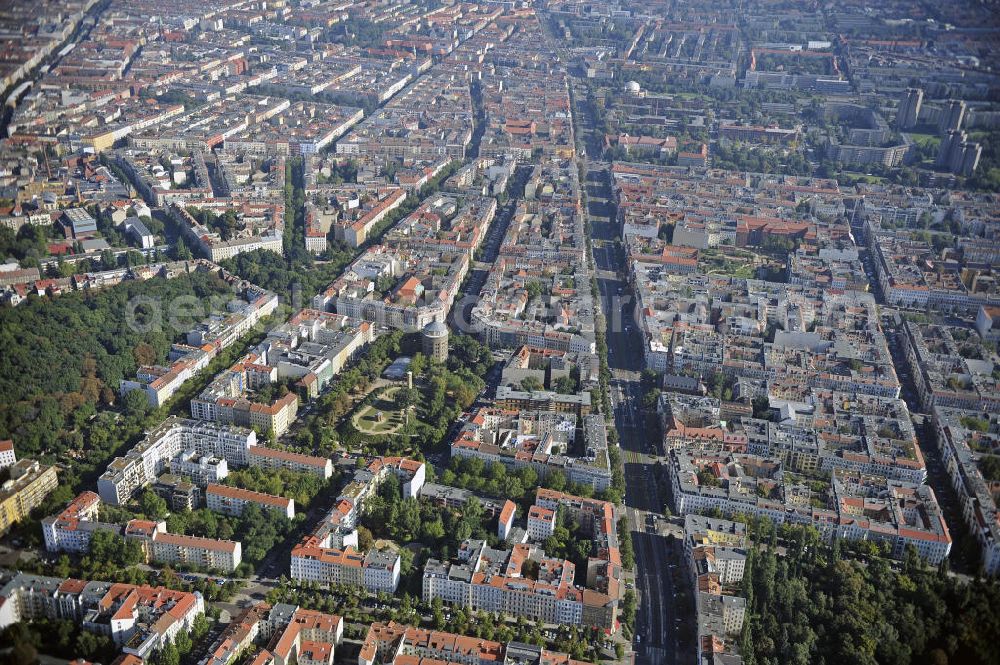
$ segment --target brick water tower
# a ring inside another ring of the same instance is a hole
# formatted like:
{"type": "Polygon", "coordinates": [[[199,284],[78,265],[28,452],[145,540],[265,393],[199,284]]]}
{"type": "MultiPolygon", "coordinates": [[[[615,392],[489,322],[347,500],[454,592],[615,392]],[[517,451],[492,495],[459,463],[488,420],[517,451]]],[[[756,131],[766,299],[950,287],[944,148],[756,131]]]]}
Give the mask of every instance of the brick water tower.
{"type": "Polygon", "coordinates": [[[443,363],[447,361],[448,355],[448,348],[449,332],[447,327],[444,323],[437,321],[433,321],[423,328],[421,335],[422,347],[423,354],[432,360],[443,363]]]}

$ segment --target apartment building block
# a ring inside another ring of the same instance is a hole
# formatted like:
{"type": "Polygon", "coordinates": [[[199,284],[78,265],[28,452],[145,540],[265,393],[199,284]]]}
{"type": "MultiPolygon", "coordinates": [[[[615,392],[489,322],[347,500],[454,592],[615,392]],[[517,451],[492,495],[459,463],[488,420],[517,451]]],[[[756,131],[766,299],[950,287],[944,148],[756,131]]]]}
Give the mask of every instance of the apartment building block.
{"type": "Polygon", "coordinates": [[[295,512],[294,500],[288,498],[217,484],[209,484],[205,491],[206,506],[211,510],[233,516],[241,516],[246,505],[253,504],[264,510],[274,511],[290,519],[294,518],[295,512]]]}
{"type": "MultiPolygon", "coordinates": [[[[520,411],[506,407],[483,407],[463,415],[460,428],[451,444],[451,456],[480,458],[487,464],[498,462],[513,471],[523,468],[532,468],[543,479],[555,470],[561,471],[571,482],[588,485],[601,492],[610,486],[611,474],[608,459],[606,426],[602,414],[585,415],[582,422],[582,440],[577,440],[576,420],[571,413],[527,410],[520,411]],[[578,457],[570,453],[575,448],[585,453],[578,457]]],[[[539,406],[540,400],[535,400],[533,406],[539,406]]]]}
{"type": "Polygon", "coordinates": [[[473,611],[504,612],[546,623],[597,625],[608,630],[614,630],[616,600],[601,592],[574,586],[575,565],[568,561],[548,558],[543,550],[526,545],[516,545],[510,551],[494,550],[481,541],[468,540],[462,544],[457,562],[447,563],[430,558],[426,564],[423,576],[423,598],[426,603],[440,597],[445,602],[466,607],[473,611]],[[538,564],[539,570],[537,581],[522,576],[522,566],[530,560],[538,564]]]}
{"type": "Polygon", "coordinates": [[[400,479],[403,498],[416,498],[424,484],[425,466],[422,462],[398,457],[385,457],[372,460],[367,467],[357,470],[353,479],[342,491],[328,514],[292,549],[290,567],[292,579],[317,582],[324,585],[343,584],[362,587],[371,590],[394,592],[399,582],[400,559],[396,552],[373,550],[364,553],[357,550],[357,520],[364,511],[364,503],[391,474],[400,479]]]}
{"type": "Polygon", "coordinates": [[[298,472],[312,473],[324,479],[331,478],[333,471],[332,461],[328,458],[308,455],[259,446],[254,446],[249,453],[249,465],[262,468],[277,469],[287,469],[298,472]]]}
{"type": "Polygon", "coordinates": [[[670,450],[667,466],[672,485],[676,512],[703,514],[717,509],[727,516],[739,514],[767,517],[777,524],[787,523],[813,525],[824,539],[872,540],[885,543],[893,557],[901,558],[908,547],[913,546],[920,556],[933,565],[947,557],[951,549],[952,539],[933,491],[929,486],[840,470],[833,471],[822,508],[809,503],[810,491],[792,477],[786,477],[781,462],[775,458],[728,453],[717,449],[705,452],[670,450]],[[758,487],[768,487],[768,491],[758,492],[758,487]],[[710,474],[715,480],[710,482],[705,474],[710,474]]]}
{"type": "Polygon", "coordinates": [[[10,467],[17,461],[16,454],[12,440],[4,440],[0,442],[0,469],[10,467]]]}
{"type": "Polygon", "coordinates": [[[14,524],[28,517],[31,510],[40,505],[45,498],[58,484],[57,474],[55,466],[47,466],[30,459],[22,459],[7,467],[7,477],[0,487],[0,534],[4,533],[14,524]]]}
{"type": "Polygon", "coordinates": [[[125,502],[137,491],[153,482],[157,476],[166,470],[170,461],[187,451],[194,450],[199,456],[214,457],[226,460],[227,464],[236,467],[244,467],[251,463],[249,451],[257,446],[256,434],[250,429],[226,426],[172,416],[148,433],[145,438],[122,457],[115,458],[98,480],[98,492],[104,501],[113,505],[120,505],[125,502]]]}
{"type": "Polygon", "coordinates": [[[932,412],[937,441],[946,472],[956,493],[963,521],[979,549],[982,567],[988,576],[1000,572],[1000,515],[997,508],[997,483],[986,478],[980,465],[986,457],[1000,450],[1000,420],[995,413],[984,413],[935,405],[932,412]]]}
{"type": "Polygon", "coordinates": [[[100,497],[94,492],[84,491],[71,501],[63,511],[56,515],[43,518],[41,523],[46,549],[51,552],[64,551],[75,553],[85,553],[89,551],[90,539],[95,531],[106,530],[120,532],[121,526],[99,522],[100,497]]]}
{"type": "Polygon", "coordinates": [[[197,566],[204,569],[219,570],[228,573],[233,573],[242,561],[242,547],[240,542],[181,535],[155,531],[151,536],[150,559],[158,563],[170,565],[184,564],[197,566]]]}
{"type": "Polygon", "coordinates": [[[191,631],[196,616],[205,612],[204,602],[200,594],[148,586],[18,574],[8,579],[0,591],[0,630],[20,621],[51,620],[69,620],[85,631],[109,636],[126,657],[146,659],[175,639],[178,633],[191,631]]]}

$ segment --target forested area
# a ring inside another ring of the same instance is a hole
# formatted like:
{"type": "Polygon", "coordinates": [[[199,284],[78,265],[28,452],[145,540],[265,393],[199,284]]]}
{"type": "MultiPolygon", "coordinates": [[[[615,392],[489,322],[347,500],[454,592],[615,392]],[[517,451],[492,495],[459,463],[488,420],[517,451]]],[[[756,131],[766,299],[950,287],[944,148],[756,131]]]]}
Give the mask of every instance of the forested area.
{"type": "Polygon", "coordinates": [[[267,469],[259,467],[251,467],[231,471],[224,481],[226,485],[293,499],[296,504],[296,511],[303,511],[309,507],[313,500],[329,483],[314,473],[298,472],[287,469],[267,469]]]}
{"type": "MultiPolygon", "coordinates": [[[[444,560],[453,558],[464,540],[471,538],[487,541],[494,546],[499,545],[494,529],[489,527],[496,519],[486,517],[481,503],[473,498],[457,511],[428,502],[402,498],[399,480],[391,476],[380,487],[378,493],[367,502],[363,523],[373,538],[389,538],[397,542],[418,542],[426,548],[425,554],[444,560]]],[[[593,541],[578,522],[566,518],[566,511],[557,511],[557,523],[553,534],[542,544],[548,556],[571,559],[578,564],[578,570],[585,572],[587,558],[593,550],[593,541]]],[[[363,550],[372,544],[363,531],[359,535],[359,546],[363,550]]],[[[490,472],[496,471],[501,465],[492,465],[490,472]]],[[[581,585],[586,581],[578,580],[581,585]]]]}
{"type": "Polygon", "coordinates": [[[69,661],[78,657],[93,662],[111,662],[117,657],[119,650],[109,635],[101,635],[84,629],[78,623],[68,620],[39,619],[28,622],[20,622],[10,625],[0,632],[0,644],[9,645],[13,650],[5,655],[3,662],[13,665],[25,665],[37,663],[39,652],[69,661]]]}
{"type": "Polygon", "coordinates": [[[255,504],[247,504],[240,517],[229,517],[204,508],[192,511],[173,512],[166,519],[167,530],[171,533],[176,533],[216,539],[237,540],[243,543],[243,560],[237,572],[241,574],[249,574],[274,547],[285,541],[295,528],[305,517],[304,513],[297,513],[295,520],[290,520],[278,511],[266,510],[255,504]]]}
{"type": "Polygon", "coordinates": [[[377,494],[369,500],[362,522],[367,533],[361,530],[359,548],[363,550],[372,545],[372,538],[390,538],[397,542],[410,542],[417,541],[431,550],[431,556],[447,559],[454,555],[464,539],[473,537],[488,540],[491,534],[485,527],[486,522],[482,507],[477,500],[472,500],[459,511],[410,498],[402,498],[398,480],[391,476],[381,485],[377,494]]]}
{"type": "MultiPolygon", "coordinates": [[[[473,537],[489,541],[493,532],[486,530],[486,519],[481,505],[475,499],[466,504],[460,512],[402,496],[400,482],[393,476],[389,476],[380,486],[377,494],[366,502],[365,513],[359,533],[359,547],[363,552],[371,548],[375,539],[390,539],[398,543],[408,543],[412,546],[400,549],[401,574],[405,577],[414,571],[414,564],[421,567],[428,556],[447,560],[456,554],[458,547],[464,539],[473,537]],[[412,544],[418,542],[422,547],[418,560],[412,544]]],[[[419,594],[419,579],[409,579],[406,587],[419,594]]]]}
{"type": "Polygon", "coordinates": [[[750,618],[742,636],[743,652],[747,665],[907,665],[915,662],[936,665],[974,665],[1000,662],[996,646],[1000,639],[1000,582],[980,579],[967,584],[948,574],[946,568],[927,568],[911,550],[899,570],[894,570],[889,561],[874,554],[879,548],[863,548],[868,554],[857,559],[846,544],[821,545],[814,529],[787,528],[788,555],[778,557],[772,548],[753,548],[747,561],[744,583],[750,618]]]}
{"type": "Polygon", "coordinates": [[[417,408],[422,427],[418,428],[417,433],[422,439],[436,445],[442,443],[451,425],[463,412],[469,408],[485,385],[484,380],[475,374],[468,367],[460,366],[453,370],[435,363],[429,363],[426,369],[420,376],[422,380],[418,387],[422,394],[422,401],[417,408]]]}
{"type": "MultiPolygon", "coordinates": [[[[533,488],[538,485],[538,475],[534,469],[526,466],[514,471],[509,471],[503,464],[495,463],[488,465],[482,460],[477,458],[456,456],[451,458],[448,468],[441,473],[440,480],[442,484],[461,488],[494,497],[508,498],[516,502],[528,505],[533,501],[533,488]]],[[[556,483],[565,485],[565,477],[559,474],[556,483]]]]}
{"type": "Polygon", "coordinates": [[[0,257],[12,257],[18,260],[25,267],[38,267],[40,259],[47,255],[47,243],[50,238],[50,227],[29,224],[25,224],[16,232],[10,228],[5,226],[0,227],[0,257]]]}
{"type": "Polygon", "coordinates": [[[294,262],[290,266],[288,260],[272,251],[264,250],[257,250],[250,252],[244,252],[231,259],[227,259],[221,262],[222,266],[241,277],[278,294],[287,302],[295,304],[294,298],[297,294],[299,306],[311,306],[312,298],[331,283],[342,271],[353,255],[349,254],[341,255],[326,263],[318,263],[305,259],[294,262]]]}
{"type": "MultiPolygon", "coordinates": [[[[120,380],[134,376],[138,366],[165,361],[170,345],[208,313],[214,300],[231,297],[230,287],[213,274],[194,273],[167,280],[156,278],[141,282],[129,281],[101,291],[72,293],[52,298],[33,298],[19,306],[0,310],[0,342],[5,350],[0,369],[0,438],[12,438],[22,456],[76,454],[106,454],[106,448],[122,441],[105,441],[103,435],[122,418],[119,414],[100,413],[104,427],[92,427],[98,407],[117,403],[120,380]],[[179,308],[194,315],[171,317],[169,306],[176,298],[195,296],[200,306],[179,308]],[[148,324],[150,332],[141,332],[148,324]]],[[[125,418],[142,416],[140,404],[123,403],[125,418]]]]}
{"type": "Polygon", "coordinates": [[[478,377],[484,378],[494,363],[493,357],[488,347],[480,342],[474,337],[470,335],[452,335],[449,341],[449,357],[447,363],[450,370],[457,371],[461,368],[466,368],[478,377]]]}
{"type": "Polygon", "coordinates": [[[747,146],[739,144],[724,145],[720,144],[713,148],[712,157],[713,166],[717,168],[740,171],[749,171],[757,173],[775,173],[791,175],[811,175],[813,168],[802,152],[793,148],[786,154],[781,154],[780,150],[747,146]]]}

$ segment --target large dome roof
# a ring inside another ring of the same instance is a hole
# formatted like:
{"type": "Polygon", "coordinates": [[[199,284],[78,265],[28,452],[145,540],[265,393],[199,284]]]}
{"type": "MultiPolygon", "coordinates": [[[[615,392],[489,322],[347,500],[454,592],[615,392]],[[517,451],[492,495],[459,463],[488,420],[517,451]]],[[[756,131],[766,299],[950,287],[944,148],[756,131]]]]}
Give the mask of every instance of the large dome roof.
{"type": "Polygon", "coordinates": [[[448,334],[448,329],[446,325],[439,321],[433,321],[425,326],[423,330],[423,334],[430,337],[440,337],[448,334]]]}

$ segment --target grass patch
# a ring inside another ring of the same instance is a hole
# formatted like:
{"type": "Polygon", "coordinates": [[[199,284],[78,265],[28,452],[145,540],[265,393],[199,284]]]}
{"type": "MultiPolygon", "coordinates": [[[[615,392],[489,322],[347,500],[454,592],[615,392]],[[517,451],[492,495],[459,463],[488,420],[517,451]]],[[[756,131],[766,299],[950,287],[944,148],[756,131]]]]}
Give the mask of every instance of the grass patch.
{"type": "Polygon", "coordinates": [[[384,389],[370,404],[364,404],[352,418],[352,423],[358,431],[367,434],[390,434],[399,430],[405,424],[405,417],[402,411],[397,408],[394,401],[395,394],[399,389],[398,385],[384,389]]]}
{"type": "Polygon", "coordinates": [[[907,136],[916,144],[922,147],[929,146],[935,148],[939,145],[941,140],[939,136],[933,134],[923,133],[907,133],[907,136]]]}

